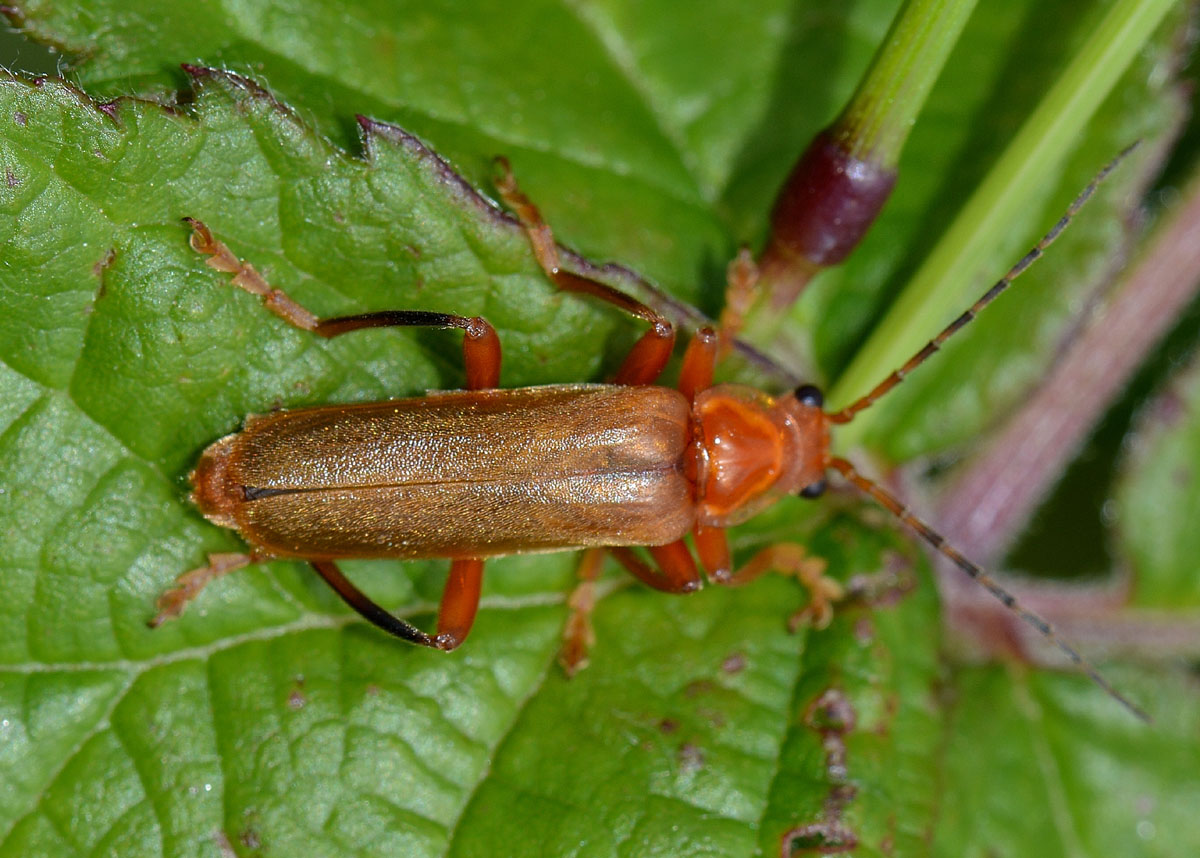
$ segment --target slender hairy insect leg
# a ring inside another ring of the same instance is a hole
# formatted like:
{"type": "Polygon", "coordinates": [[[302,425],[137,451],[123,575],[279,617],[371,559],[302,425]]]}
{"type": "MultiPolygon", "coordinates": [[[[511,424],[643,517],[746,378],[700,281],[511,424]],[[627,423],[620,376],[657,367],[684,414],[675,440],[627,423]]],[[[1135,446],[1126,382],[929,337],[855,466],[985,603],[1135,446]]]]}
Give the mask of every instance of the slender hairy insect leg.
{"type": "Polygon", "coordinates": [[[980,567],[965,557],[939,533],[912,513],[896,498],[873,481],[861,475],[851,463],[844,459],[833,457],[828,463],[850,482],[875,500],[939,552],[952,561],[969,576],[978,582],[1003,604],[1055,646],[1086,675],[1111,697],[1140,719],[1147,722],[1151,720],[1145,711],[1125,697],[1102,676],[1095,667],[1076,650],[1060,638],[1048,621],[1019,604],[1015,597],[1005,589],[980,567]]]}
{"type": "Polygon", "coordinates": [[[433,637],[405,621],[389,613],[364,594],[352,582],[348,580],[333,561],[310,561],[311,565],[345,602],[365,619],[377,627],[390,634],[413,643],[437,649],[438,645],[433,637]]]}
{"type": "Polygon", "coordinates": [[[495,185],[502,199],[520,221],[528,236],[537,261],[547,276],[563,291],[591,295],[649,323],[651,327],[637,342],[617,374],[615,383],[630,385],[652,384],[665,368],[673,350],[675,335],[672,323],[646,305],[606,284],[563,269],[557,245],[551,229],[543,219],[538,209],[519,188],[506,158],[500,157],[496,159],[497,171],[495,185]]]}
{"type": "Polygon", "coordinates": [[[501,361],[501,348],[498,336],[490,323],[481,317],[464,317],[446,313],[412,310],[383,311],[321,319],[278,289],[272,288],[250,264],[240,260],[221,242],[215,238],[205,224],[195,218],[184,218],[193,230],[189,241],[194,250],[208,256],[207,264],[216,270],[234,275],[233,284],[263,298],[266,307],[292,325],[326,338],[331,338],[365,328],[390,327],[427,327],[462,330],[464,334],[463,353],[466,375],[466,387],[473,390],[494,388],[498,386],[501,361]]]}
{"type": "Polygon", "coordinates": [[[194,250],[209,257],[205,263],[219,272],[233,274],[232,283],[246,291],[261,298],[266,308],[294,326],[309,331],[315,330],[319,318],[293,300],[282,291],[271,287],[252,265],[237,258],[225,244],[215,239],[206,225],[197,219],[188,217],[183,219],[194,229],[188,241],[194,250]]]}
{"type": "Polygon", "coordinates": [[[743,246],[728,265],[726,271],[727,283],[725,305],[720,315],[719,324],[722,354],[726,353],[733,343],[744,324],[746,315],[754,304],[759,292],[760,272],[749,249],[743,246]]]}
{"type": "Polygon", "coordinates": [[[217,553],[208,555],[209,565],[186,572],[177,578],[174,586],[159,597],[156,604],[158,612],[147,624],[152,628],[156,628],[168,620],[180,616],[188,603],[194,599],[208,583],[224,575],[265,559],[259,555],[238,553],[217,553]]]}
{"type": "Polygon", "coordinates": [[[568,599],[569,615],[563,630],[563,642],[558,661],[569,678],[587,666],[591,649],[596,642],[591,616],[598,599],[596,583],[603,566],[605,548],[592,548],[584,552],[577,572],[579,581],[568,599]]]}

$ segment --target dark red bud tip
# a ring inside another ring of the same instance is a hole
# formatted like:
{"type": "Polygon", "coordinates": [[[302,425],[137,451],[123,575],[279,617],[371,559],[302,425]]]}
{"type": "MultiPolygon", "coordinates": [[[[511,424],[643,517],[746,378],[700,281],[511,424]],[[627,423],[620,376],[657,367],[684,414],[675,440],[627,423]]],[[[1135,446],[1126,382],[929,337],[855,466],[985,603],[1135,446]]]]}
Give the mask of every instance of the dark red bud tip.
{"type": "Polygon", "coordinates": [[[841,147],[827,129],[818,134],[796,164],[777,197],[772,217],[772,235],[761,264],[775,268],[785,261],[804,268],[831,266],[842,262],[857,245],[882,209],[896,181],[896,170],[882,163],[860,160],[841,147]]]}

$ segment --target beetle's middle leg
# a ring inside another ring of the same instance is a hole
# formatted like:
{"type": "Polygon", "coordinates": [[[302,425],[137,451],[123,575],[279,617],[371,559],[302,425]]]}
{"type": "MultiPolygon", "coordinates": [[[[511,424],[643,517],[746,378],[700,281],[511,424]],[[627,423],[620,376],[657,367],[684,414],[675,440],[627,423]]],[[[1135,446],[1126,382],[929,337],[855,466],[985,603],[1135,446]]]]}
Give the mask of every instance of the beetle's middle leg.
{"type": "Polygon", "coordinates": [[[330,338],[364,328],[379,327],[418,327],[455,328],[464,331],[463,350],[467,389],[492,389],[498,384],[501,361],[501,348],[495,329],[482,317],[464,317],[445,313],[411,310],[384,311],[321,319],[280,290],[269,285],[251,264],[241,260],[222,242],[216,239],[204,223],[193,218],[184,219],[194,229],[189,241],[193,249],[209,257],[206,261],[209,266],[219,271],[233,275],[232,282],[239,287],[261,298],[269,310],[293,325],[323,337],[330,338]]]}
{"type": "MultiPolygon", "coordinates": [[[[569,677],[586,666],[590,649],[594,642],[591,614],[597,602],[596,583],[602,567],[605,549],[593,548],[585,552],[578,569],[579,582],[568,599],[570,613],[563,632],[563,646],[558,659],[569,677]]],[[[627,549],[613,549],[612,553],[631,573],[650,586],[670,592],[690,592],[700,585],[700,575],[685,544],[678,542],[651,552],[659,566],[666,571],[659,573],[627,549]]],[[[711,386],[719,343],[717,334],[711,328],[703,328],[696,333],[686,350],[680,375],[679,389],[690,402],[699,391],[711,386]]]]}
{"type": "Polygon", "coordinates": [[[570,613],[563,632],[563,645],[559,655],[559,662],[569,677],[586,667],[591,646],[596,642],[591,617],[597,601],[596,583],[602,567],[604,551],[608,551],[635,577],[644,584],[662,592],[681,594],[693,592],[702,585],[701,576],[689,549],[683,539],[666,545],[646,547],[654,562],[648,563],[627,547],[593,548],[585,551],[578,570],[579,581],[568,599],[570,613]]]}
{"type": "Polygon", "coordinates": [[[518,187],[507,159],[497,157],[498,174],[494,183],[503,200],[519,219],[528,236],[537,261],[545,273],[564,291],[591,295],[614,305],[628,313],[649,323],[652,327],[637,341],[614,378],[616,384],[652,385],[666,367],[674,348],[675,334],[672,323],[648,306],[604,283],[562,269],[557,245],[550,227],[543,219],[538,209],[518,187]]]}

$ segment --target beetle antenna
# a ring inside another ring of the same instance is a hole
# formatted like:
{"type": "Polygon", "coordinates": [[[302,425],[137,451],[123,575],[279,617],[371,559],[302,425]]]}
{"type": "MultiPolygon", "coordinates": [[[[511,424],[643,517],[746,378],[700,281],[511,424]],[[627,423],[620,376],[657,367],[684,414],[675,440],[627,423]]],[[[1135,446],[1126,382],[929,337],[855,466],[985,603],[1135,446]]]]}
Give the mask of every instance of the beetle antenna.
{"type": "Polygon", "coordinates": [[[952,561],[969,576],[983,586],[997,599],[1066,655],[1082,672],[1114,699],[1140,720],[1150,724],[1152,720],[1145,711],[1122,694],[1085,658],[1078,651],[1061,639],[1048,621],[1021,605],[1014,596],[991,577],[987,572],[967,558],[947,542],[946,538],[912,513],[898,499],[872,480],[860,474],[851,462],[834,456],[828,464],[841,473],[849,482],[874,499],[943,555],[952,561]]]}
{"type": "Polygon", "coordinates": [[[899,368],[893,372],[868,393],[841,410],[829,415],[829,421],[839,424],[849,423],[856,414],[864,410],[895,387],[913,370],[937,352],[946,341],[973,320],[978,313],[1007,289],[1013,281],[1028,269],[1060,235],[1105,179],[1141,141],[1136,141],[1111,160],[1078,195],[1058,221],[1031,250],[973,304],[899,368]]]}

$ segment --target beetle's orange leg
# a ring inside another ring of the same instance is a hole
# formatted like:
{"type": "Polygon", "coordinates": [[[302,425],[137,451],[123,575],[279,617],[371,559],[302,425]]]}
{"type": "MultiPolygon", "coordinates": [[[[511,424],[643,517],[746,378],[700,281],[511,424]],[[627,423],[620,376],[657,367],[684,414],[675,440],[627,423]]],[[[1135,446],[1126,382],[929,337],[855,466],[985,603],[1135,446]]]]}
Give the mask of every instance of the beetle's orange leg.
{"type": "Polygon", "coordinates": [[[501,346],[497,335],[491,324],[481,317],[464,317],[443,313],[425,311],[401,310],[397,311],[383,311],[319,320],[313,332],[324,337],[333,337],[352,331],[370,327],[410,326],[460,329],[464,332],[463,352],[467,389],[474,390],[495,388],[498,384],[501,362],[501,346]]]}
{"type": "Polygon", "coordinates": [[[501,361],[501,347],[494,328],[482,317],[465,317],[443,313],[411,310],[385,311],[321,319],[278,289],[271,287],[252,265],[237,258],[224,243],[216,239],[204,223],[194,218],[184,218],[193,230],[189,241],[193,249],[208,256],[207,264],[218,271],[233,274],[232,282],[237,286],[261,298],[268,309],[294,326],[330,338],[364,328],[379,327],[416,327],[455,328],[464,331],[463,350],[467,388],[471,390],[493,388],[498,384],[501,361]]]}
{"type": "MultiPolygon", "coordinates": [[[[569,677],[587,666],[589,651],[595,640],[590,618],[597,600],[595,583],[602,568],[604,548],[593,548],[585,552],[579,568],[580,582],[569,597],[568,604],[571,611],[563,632],[563,646],[558,659],[569,677]]],[[[655,565],[648,564],[629,548],[613,547],[607,549],[629,572],[646,585],[660,591],[677,594],[693,592],[701,586],[701,577],[689,550],[684,541],[680,540],[666,545],[647,547],[655,565]]]]}
{"type": "Polygon", "coordinates": [[[507,159],[496,158],[498,172],[494,183],[505,204],[516,214],[528,236],[537,261],[545,273],[564,291],[591,295],[614,305],[628,313],[650,323],[651,327],[637,342],[616,374],[615,383],[626,385],[644,385],[653,383],[663,371],[673,351],[675,335],[672,323],[646,305],[608,285],[563,269],[554,235],[537,208],[519,188],[507,159]]]}
{"type": "Polygon", "coordinates": [[[743,247],[727,267],[727,284],[725,305],[720,317],[721,349],[723,353],[729,349],[743,326],[745,318],[758,295],[759,289],[759,270],[748,248],[743,247]]]}
{"type": "Polygon", "coordinates": [[[732,560],[725,529],[711,527],[697,526],[693,532],[693,537],[701,563],[711,581],[715,583],[726,584],[733,577],[732,560]]]}
{"type": "Polygon", "coordinates": [[[484,560],[472,558],[452,560],[450,574],[443,595],[438,618],[436,635],[430,635],[383,609],[348,580],[333,561],[310,561],[312,566],[347,604],[369,622],[392,635],[417,644],[446,651],[453,650],[465,640],[474,622],[480,595],[484,560]]]}
{"type": "Polygon", "coordinates": [[[445,651],[453,650],[466,639],[474,623],[480,598],[484,560],[478,558],[454,559],[441,601],[437,623],[436,646],[445,651]]]}
{"type": "Polygon", "coordinates": [[[597,601],[596,584],[603,566],[605,548],[591,548],[584,552],[578,570],[579,582],[568,599],[569,615],[563,631],[563,645],[559,655],[559,662],[568,676],[572,676],[587,666],[589,652],[596,640],[590,617],[597,601]]]}
{"type": "Polygon", "coordinates": [[[630,549],[625,547],[613,547],[609,549],[615,558],[632,574],[646,585],[664,592],[679,594],[693,592],[701,586],[702,581],[694,560],[685,542],[680,540],[661,546],[649,546],[647,550],[655,562],[655,568],[646,563],[630,549]]]}
{"type": "Polygon", "coordinates": [[[234,275],[231,281],[238,287],[261,298],[266,308],[294,326],[310,331],[314,330],[319,321],[318,317],[294,301],[282,291],[271,287],[252,265],[239,259],[225,244],[215,239],[205,224],[197,219],[185,217],[184,221],[192,227],[193,232],[189,239],[190,246],[198,253],[208,256],[205,264],[218,271],[234,275]]]}
{"type": "Polygon", "coordinates": [[[647,547],[654,561],[653,565],[646,563],[634,552],[626,547],[594,548],[585,552],[579,568],[580,582],[567,600],[571,612],[563,632],[563,646],[558,660],[569,677],[587,666],[589,650],[596,640],[590,618],[597,600],[595,582],[602,568],[604,550],[608,550],[629,572],[646,585],[660,591],[677,594],[689,593],[699,589],[702,583],[699,571],[685,542],[680,540],[663,546],[647,547]]]}
{"type": "Polygon", "coordinates": [[[683,359],[678,386],[679,390],[690,403],[698,393],[712,386],[715,367],[722,340],[712,328],[705,327],[698,330],[688,345],[683,359]]]}
{"type": "MultiPolygon", "coordinates": [[[[810,592],[809,604],[789,618],[789,628],[793,630],[806,621],[818,629],[827,627],[833,616],[832,603],[844,597],[844,588],[835,580],[825,576],[826,562],[819,558],[807,556],[803,547],[794,543],[781,543],[762,549],[737,571],[721,573],[719,569],[729,570],[727,542],[720,550],[724,552],[725,566],[710,566],[702,546],[701,551],[712,580],[722,586],[739,586],[749,583],[769,571],[795,576],[810,592]]],[[[721,542],[726,542],[724,532],[716,529],[698,529],[696,535],[698,547],[702,545],[702,530],[706,531],[705,538],[717,539],[711,535],[715,530],[721,542]]],[[[710,547],[709,552],[716,558],[716,551],[710,547]]]]}
{"type": "Polygon", "coordinates": [[[236,553],[217,553],[208,555],[208,565],[185,573],[177,578],[173,587],[162,594],[156,602],[157,613],[147,624],[152,628],[156,628],[168,620],[180,616],[187,604],[195,598],[208,583],[229,573],[269,558],[263,555],[236,553]]]}

